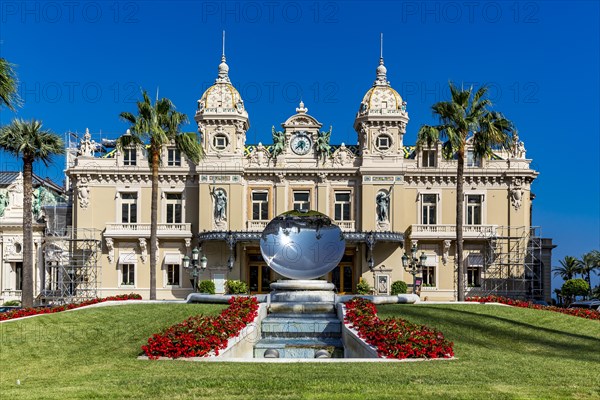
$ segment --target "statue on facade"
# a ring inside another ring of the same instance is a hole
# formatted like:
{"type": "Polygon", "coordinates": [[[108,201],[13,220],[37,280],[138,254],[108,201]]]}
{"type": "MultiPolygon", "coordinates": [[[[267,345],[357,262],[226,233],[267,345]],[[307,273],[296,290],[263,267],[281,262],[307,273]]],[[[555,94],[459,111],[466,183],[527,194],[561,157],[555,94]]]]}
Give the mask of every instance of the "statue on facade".
{"type": "Polygon", "coordinates": [[[325,163],[331,147],[330,144],[330,139],[332,131],[331,125],[328,132],[319,132],[317,136],[316,143],[316,147],[318,155],[322,158],[323,164],[325,163]]]}
{"type": "Polygon", "coordinates": [[[378,222],[385,222],[389,220],[389,213],[390,193],[386,193],[382,191],[377,194],[376,199],[376,206],[377,218],[378,222]]]}
{"type": "Polygon", "coordinates": [[[5,209],[8,207],[9,203],[9,196],[7,191],[2,189],[0,189],[0,217],[4,216],[5,209]]]}
{"type": "Polygon", "coordinates": [[[216,222],[220,222],[226,220],[227,200],[227,195],[223,189],[219,189],[215,190],[213,186],[211,193],[214,199],[214,218],[216,222]]]}
{"type": "Polygon", "coordinates": [[[86,128],[86,131],[82,140],[81,141],[78,154],[82,156],[93,156],[96,149],[97,145],[95,141],[91,140],[91,135],[88,128],[86,128]]]}
{"type": "Polygon", "coordinates": [[[279,155],[284,152],[285,146],[285,133],[280,131],[276,131],[273,125],[272,129],[273,147],[271,156],[276,160],[279,155]]]}

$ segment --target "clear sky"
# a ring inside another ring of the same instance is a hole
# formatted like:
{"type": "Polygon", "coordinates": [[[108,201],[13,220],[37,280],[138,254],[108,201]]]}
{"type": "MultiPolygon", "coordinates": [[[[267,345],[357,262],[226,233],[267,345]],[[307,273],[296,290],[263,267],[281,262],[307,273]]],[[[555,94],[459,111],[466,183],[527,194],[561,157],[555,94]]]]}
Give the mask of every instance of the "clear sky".
{"type": "MultiPolygon", "coordinates": [[[[600,248],[599,31],[600,14],[598,1],[349,1],[229,1],[4,1],[0,3],[0,55],[18,65],[21,95],[25,103],[16,116],[41,119],[47,127],[59,133],[89,129],[96,137],[116,138],[128,126],[117,117],[121,111],[134,111],[140,88],[168,97],[193,120],[197,100],[214,81],[221,54],[221,30],[227,30],[226,51],[232,82],[240,90],[250,117],[249,142],[270,142],[270,130],[294,113],[301,96],[312,115],[333,129],[332,142],[353,144],[358,139],[351,126],[362,97],[374,81],[379,55],[379,34],[384,33],[384,56],[390,82],[407,102],[410,118],[404,143],[413,144],[420,125],[433,122],[430,105],[448,97],[447,83],[488,84],[496,108],[516,124],[534,168],[541,173],[532,188],[535,195],[533,223],[542,227],[542,235],[555,239],[554,265],[566,255],[581,256],[584,252],[600,248]]],[[[62,161],[46,172],[40,165],[35,172],[62,181],[62,161]]],[[[2,153],[0,169],[13,171],[21,166],[2,153]]],[[[16,114],[2,110],[0,124],[7,124],[16,114]]]]}

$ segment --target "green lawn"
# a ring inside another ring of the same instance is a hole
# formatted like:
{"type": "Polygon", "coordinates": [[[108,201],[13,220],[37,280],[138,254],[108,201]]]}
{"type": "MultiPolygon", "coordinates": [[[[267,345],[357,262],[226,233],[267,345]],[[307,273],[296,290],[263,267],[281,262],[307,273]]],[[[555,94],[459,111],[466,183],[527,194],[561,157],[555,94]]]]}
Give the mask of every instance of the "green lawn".
{"type": "Polygon", "coordinates": [[[89,309],[0,324],[0,399],[69,399],[73,398],[140,399],[240,398],[247,399],[295,399],[299,398],[382,399],[416,398],[421,399],[505,399],[528,398],[555,399],[600,399],[599,369],[600,363],[600,323],[544,311],[484,305],[401,305],[379,306],[380,317],[398,316],[439,328],[454,342],[457,360],[441,362],[361,364],[261,364],[201,363],[136,360],[141,348],[151,334],[188,316],[199,313],[217,313],[225,306],[174,304],[145,305],[140,304],[89,309]]]}

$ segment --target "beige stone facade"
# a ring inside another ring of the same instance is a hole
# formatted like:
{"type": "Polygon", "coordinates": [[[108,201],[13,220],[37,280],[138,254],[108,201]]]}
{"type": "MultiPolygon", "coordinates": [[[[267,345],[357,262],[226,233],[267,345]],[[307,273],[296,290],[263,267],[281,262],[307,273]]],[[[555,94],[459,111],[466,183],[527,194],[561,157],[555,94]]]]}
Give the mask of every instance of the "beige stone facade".
{"type": "MultiPolygon", "coordinates": [[[[198,245],[209,262],[199,278],[213,280],[221,293],[225,279],[237,279],[247,282],[253,292],[267,292],[269,283],[279,278],[263,261],[257,244],[260,233],[270,219],[286,210],[302,208],[315,209],[331,217],[346,232],[347,252],[338,268],[324,278],[335,282],[339,292],[354,292],[359,279],[365,279],[376,293],[388,293],[392,282],[400,279],[412,284],[412,276],[402,268],[401,256],[414,245],[427,256],[422,278],[421,297],[431,300],[453,300],[456,294],[455,227],[456,161],[443,159],[440,145],[420,150],[403,142],[409,120],[406,101],[387,82],[386,69],[381,59],[374,84],[360,102],[354,124],[358,144],[330,144],[322,123],[309,113],[303,102],[273,133],[274,144],[248,144],[245,137],[251,121],[240,95],[229,79],[229,69],[223,57],[216,82],[201,96],[195,117],[206,156],[198,165],[192,165],[172,147],[165,148],[160,173],[157,291],[159,299],[183,298],[192,291],[189,272],[182,268],[182,258],[198,245]]],[[[539,271],[532,275],[526,267],[531,242],[531,185],[538,173],[531,168],[521,141],[510,151],[498,152],[492,159],[474,160],[469,153],[465,176],[465,265],[469,294],[495,292],[510,295],[538,295],[551,289],[542,287],[539,271]]],[[[79,228],[93,228],[102,232],[99,284],[99,295],[136,292],[149,297],[150,171],[143,149],[131,149],[95,157],[88,136],[67,172],[73,191],[73,225],[79,228]]]]}

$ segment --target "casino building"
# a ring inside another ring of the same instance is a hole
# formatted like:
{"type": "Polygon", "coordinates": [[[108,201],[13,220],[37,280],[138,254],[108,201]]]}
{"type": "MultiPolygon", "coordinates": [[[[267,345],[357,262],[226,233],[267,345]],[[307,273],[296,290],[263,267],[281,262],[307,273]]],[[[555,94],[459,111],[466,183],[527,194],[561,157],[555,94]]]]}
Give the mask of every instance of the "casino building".
{"type": "MultiPolygon", "coordinates": [[[[339,293],[353,293],[360,279],[369,283],[374,293],[389,294],[392,281],[403,280],[412,286],[413,276],[402,267],[402,256],[415,248],[417,257],[423,255],[424,263],[417,276],[421,298],[432,300],[452,300],[456,298],[455,229],[456,160],[442,158],[441,143],[420,150],[404,142],[409,115],[406,102],[387,80],[387,68],[380,58],[374,83],[358,101],[354,127],[358,144],[332,144],[322,122],[301,102],[273,133],[273,143],[246,143],[251,118],[238,91],[230,81],[228,64],[223,56],[215,83],[198,99],[195,118],[206,157],[197,165],[187,161],[174,146],[165,147],[160,170],[160,198],[158,232],[157,293],[161,299],[185,298],[192,290],[189,271],[183,268],[183,257],[197,247],[206,259],[206,268],[200,271],[199,280],[213,280],[218,292],[223,292],[226,279],[245,280],[253,293],[268,292],[270,283],[280,278],[265,264],[259,250],[259,235],[272,217],[292,209],[312,209],[328,215],[345,233],[346,249],[340,264],[323,279],[334,282],[339,293]]],[[[490,159],[476,159],[469,148],[465,175],[464,252],[467,294],[498,294],[550,300],[550,272],[551,240],[540,238],[537,228],[531,227],[532,183],[539,173],[531,168],[521,141],[511,151],[499,151],[490,159]]],[[[95,239],[100,243],[94,275],[99,296],[136,292],[147,298],[149,290],[149,258],[151,174],[143,147],[99,154],[88,132],[70,155],[67,177],[73,194],[72,216],[73,232],[97,232],[95,239]]]]}

